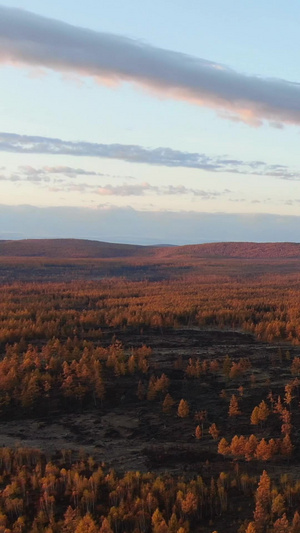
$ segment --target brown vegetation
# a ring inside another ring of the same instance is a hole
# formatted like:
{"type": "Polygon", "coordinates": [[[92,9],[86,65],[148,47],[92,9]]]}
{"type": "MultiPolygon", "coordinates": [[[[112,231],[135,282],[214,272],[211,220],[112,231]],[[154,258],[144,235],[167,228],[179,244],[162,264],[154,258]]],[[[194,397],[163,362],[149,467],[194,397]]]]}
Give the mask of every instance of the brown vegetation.
{"type": "MultiPolygon", "coordinates": [[[[299,391],[300,363],[300,280],[297,259],[271,261],[272,254],[295,256],[299,245],[263,245],[255,250],[252,244],[227,243],[198,247],[153,249],[142,257],[139,250],[123,249],[123,254],[136,254],[134,259],[87,261],[24,259],[1,259],[0,278],[7,281],[0,286],[0,432],[3,446],[0,450],[0,532],[13,533],[171,533],[284,532],[300,533],[299,507],[300,495],[299,473],[300,425],[299,391]],[[241,257],[269,257],[257,260],[224,259],[237,254],[241,257]],[[196,260],[204,252],[223,258],[196,260]],[[30,270],[35,282],[23,281],[30,270]],[[24,444],[37,442],[39,449],[24,444]]],[[[58,254],[55,241],[44,253],[58,254]]],[[[75,253],[94,253],[94,244],[75,253]]],[[[32,255],[37,243],[30,243],[32,255]]],[[[121,253],[112,248],[107,254],[121,253]]]]}

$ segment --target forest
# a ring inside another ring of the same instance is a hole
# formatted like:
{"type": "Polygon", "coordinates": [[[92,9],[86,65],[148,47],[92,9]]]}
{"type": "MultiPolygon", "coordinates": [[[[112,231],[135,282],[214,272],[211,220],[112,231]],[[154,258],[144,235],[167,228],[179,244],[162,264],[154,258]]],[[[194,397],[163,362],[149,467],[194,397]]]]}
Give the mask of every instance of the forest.
{"type": "Polygon", "coordinates": [[[0,533],[300,533],[300,245],[286,244],[225,243],[187,247],[146,247],[68,242],[24,242],[20,244],[2,241],[0,247],[0,533]]]}

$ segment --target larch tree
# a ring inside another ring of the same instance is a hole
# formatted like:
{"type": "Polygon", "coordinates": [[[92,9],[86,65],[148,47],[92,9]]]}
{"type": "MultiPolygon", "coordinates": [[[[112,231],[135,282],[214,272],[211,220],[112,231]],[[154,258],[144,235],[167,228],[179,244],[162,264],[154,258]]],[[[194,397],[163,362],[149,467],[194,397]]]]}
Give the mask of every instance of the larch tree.
{"type": "Polygon", "coordinates": [[[257,533],[257,530],[254,522],[253,521],[249,523],[245,532],[246,533],[257,533]]]}
{"type": "Polygon", "coordinates": [[[300,516],[298,511],[296,509],[296,513],[295,511],[292,522],[291,533],[300,533],[300,516]]]}
{"type": "Polygon", "coordinates": [[[75,530],[75,533],[99,533],[99,530],[90,513],[87,513],[79,522],[75,530]]]}
{"type": "Polygon", "coordinates": [[[285,511],[285,501],[283,496],[279,493],[272,499],[271,510],[272,518],[275,514],[277,517],[281,517],[285,511]]]}
{"type": "Polygon", "coordinates": [[[215,423],[214,423],[209,427],[208,431],[210,435],[211,435],[214,440],[217,440],[219,436],[220,431],[218,429],[215,423]]]}
{"type": "Polygon", "coordinates": [[[198,424],[195,430],[195,436],[197,440],[200,440],[202,437],[202,431],[200,426],[198,424]]]}
{"type": "Polygon", "coordinates": [[[264,400],[262,400],[258,406],[258,416],[260,421],[262,422],[266,421],[268,417],[270,414],[270,410],[264,400]]]}
{"type": "Polygon", "coordinates": [[[99,533],[114,533],[107,518],[104,518],[102,522],[101,526],[99,530],[99,533]]]}
{"type": "Polygon", "coordinates": [[[257,437],[253,434],[251,434],[247,441],[245,445],[245,457],[247,461],[248,461],[252,460],[255,454],[258,443],[257,437]]]}
{"type": "Polygon", "coordinates": [[[228,455],[230,452],[230,448],[229,444],[225,438],[223,437],[220,441],[218,445],[218,453],[224,455],[228,455]]]}
{"type": "Polygon", "coordinates": [[[175,402],[169,393],[167,393],[164,399],[162,406],[163,413],[168,414],[170,414],[172,410],[172,408],[175,402]]]}
{"type": "Polygon", "coordinates": [[[240,411],[237,397],[234,395],[232,395],[230,401],[229,405],[229,409],[228,413],[229,417],[235,417],[239,415],[241,415],[241,411],[240,411]]]}
{"type": "Polygon", "coordinates": [[[268,522],[270,517],[269,512],[271,493],[271,482],[269,477],[266,471],[264,470],[261,476],[256,493],[256,504],[254,514],[254,520],[257,533],[261,533],[268,522]]]}
{"type": "Polygon", "coordinates": [[[184,418],[188,417],[190,409],[189,410],[189,405],[187,401],[183,399],[181,399],[178,408],[177,413],[180,418],[184,418]]]}
{"type": "Polygon", "coordinates": [[[289,521],[288,520],[286,516],[286,514],[285,514],[280,518],[278,518],[275,522],[273,526],[273,532],[276,533],[290,533],[289,521]]]}
{"type": "Polygon", "coordinates": [[[280,450],[282,455],[286,457],[290,457],[292,455],[293,449],[294,448],[289,435],[288,433],[283,439],[280,446],[280,450]]]}

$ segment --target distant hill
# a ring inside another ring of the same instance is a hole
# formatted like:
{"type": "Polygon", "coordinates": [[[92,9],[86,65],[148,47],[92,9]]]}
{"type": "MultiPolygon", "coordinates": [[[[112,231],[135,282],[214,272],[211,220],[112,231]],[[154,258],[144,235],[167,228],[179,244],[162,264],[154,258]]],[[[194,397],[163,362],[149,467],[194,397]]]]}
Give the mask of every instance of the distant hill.
{"type": "Polygon", "coordinates": [[[214,243],[195,245],[190,245],[158,250],[159,255],[166,258],[178,258],[184,256],[188,258],[237,258],[260,259],[283,258],[300,258],[300,243],[265,243],[243,242],[221,242],[219,243],[214,243]]]}
{"type": "Polygon", "coordinates": [[[0,240],[0,257],[42,257],[62,259],[107,258],[147,257],[159,260],[174,260],[206,258],[234,258],[253,259],[300,258],[300,243],[264,243],[242,242],[226,242],[194,245],[176,246],[145,246],[110,243],[96,241],[76,239],[29,239],[27,240],[0,240]]]}
{"type": "Polygon", "coordinates": [[[29,239],[27,240],[18,240],[0,241],[0,257],[37,257],[60,258],[119,258],[149,255],[155,254],[155,247],[109,243],[96,241],[77,239],[29,239]]]}

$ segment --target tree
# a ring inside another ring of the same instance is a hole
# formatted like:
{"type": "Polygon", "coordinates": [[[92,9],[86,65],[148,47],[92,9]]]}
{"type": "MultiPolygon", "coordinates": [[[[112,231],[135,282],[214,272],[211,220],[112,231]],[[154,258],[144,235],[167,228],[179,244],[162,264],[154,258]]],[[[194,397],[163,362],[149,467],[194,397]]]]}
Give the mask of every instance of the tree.
{"type": "Polygon", "coordinates": [[[279,516],[278,517],[282,516],[285,510],[285,502],[283,497],[280,493],[275,496],[272,501],[271,510],[272,516],[275,515],[279,516]]]}
{"type": "Polygon", "coordinates": [[[219,431],[215,423],[214,423],[209,427],[208,431],[210,435],[211,435],[214,440],[217,440],[220,432],[219,431]]]}
{"type": "Polygon", "coordinates": [[[255,453],[255,457],[259,460],[267,461],[268,460],[271,458],[269,445],[268,445],[267,441],[263,438],[264,439],[261,439],[257,446],[255,453]]]}
{"type": "Polygon", "coordinates": [[[195,436],[197,440],[200,440],[202,437],[202,431],[200,426],[198,424],[195,430],[195,436]]]}
{"type": "Polygon", "coordinates": [[[109,522],[107,518],[104,518],[102,522],[101,529],[100,527],[99,533],[113,533],[113,531],[110,526],[109,522]]]}
{"type": "Polygon", "coordinates": [[[271,482],[269,477],[266,471],[264,470],[260,478],[256,494],[256,505],[254,513],[254,520],[257,533],[261,533],[263,530],[269,519],[269,514],[270,492],[271,482]]]}
{"type": "Polygon", "coordinates": [[[281,443],[280,450],[283,456],[289,457],[292,455],[293,447],[291,440],[289,435],[287,433],[283,439],[281,443]]]}
{"type": "Polygon", "coordinates": [[[258,443],[258,441],[255,435],[251,434],[247,441],[245,445],[245,457],[247,461],[248,461],[252,460],[255,454],[258,443]]]}
{"type": "Polygon", "coordinates": [[[230,453],[237,456],[244,456],[245,454],[245,446],[247,441],[245,437],[243,436],[238,437],[236,434],[232,439],[230,446],[230,453]]]}
{"type": "MultiPolygon", "coordinates": [[[[79,522],[75,530],[75,533],[99,533],[98,527],[96,525],[90,513],[87,513],[79,522]]],[[[111,532],[106,532],[109,533],[111,532]]]]}
{"type": "Polygon", "coordinates": [[[259,410],[258,406],[255,406],[251,414],[250,421],[252,425],[258,425],[260,420],[259,417],[259,410]]]}
{"type": "Polygon", "coordinates": [[[169,393],[167,393],[164,399],[162,406],[163,413],[168,414],[170,414],[173,406],[175,402],[169,393]]]}
{"type": "Polygon", "coordinates": [[[273,532],[276,533],[290,533],[289,523],[287,519],[286,514],[285,514],[280,518],[278,518],[274,524],[273,528],[273,532]]]}
{"type": "Polygon", "coordinates": [[[191,514],[195,512],[196,512],[198,505],[197,497],[190,491],[188,491],[185,498],[181,500],[181,508],[184,514],[191,514]]]}
{"type": "Polygon", "coordinates": [[[260,404],[253,409],[250,420],[252,425],[257,425],[261,422],[264,422],[268,417],[270,413],[270,411],[265,401],[261,401],[260,404]]]}
{"type": "Polygon", "coordinates": [[[258,407],[258,414],[259,420],[263,422],[267,419],[270,414],[270,411],[265,401],[261,401],[258,407]]]}
{"type": "Polygon", "coordinates": [[[230,448],[228,443],[226,439],[224,438],[222,438],[219,443],[218,446],[218,453],[224,455],[228,455],[230,452],[230,448]]]}
{"type": "Polygon", "coordinates": [[[228,413],[229,417],[234,417],[240,415],[241,415],[241,411],[240,411],[237,397],[234,395],[232,395],[230,400],[229,409],[228,413]]]}
{"type": "Polygon", "coordinates": [[[296,511],[293,518],[292,523],[291,533],[300,533],[300,516],[298,511],[296,511]]]}
{"type": "Polygon", "coordinates": [[[254,522],[250,522],[248,525],[246,530],[245,533],[257,533],[256,527],[254,522]]]}
{"type": "Polygon", "coordinates": [[[179,526],[177,517],[175,513],[173,512],[170,519],[168,523],[169,533],[177,533],[179,526]]]}
{"type": "Polygon", "coordinates": [[[187,401],[183,399],[181,399],[178,408],[177,413],[180,418],[184,418],[188,417],[189,413],[189,405],[187,401]]]}
{"type": "Polygon", "coordinates": [[[168,527],[163,517],[158,508],[154,511],[154,512],[151,520],[153,528],[152,527],[152,532],[155,533],[168,533],[168,527]]]}

